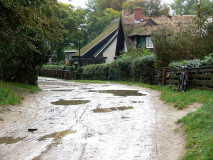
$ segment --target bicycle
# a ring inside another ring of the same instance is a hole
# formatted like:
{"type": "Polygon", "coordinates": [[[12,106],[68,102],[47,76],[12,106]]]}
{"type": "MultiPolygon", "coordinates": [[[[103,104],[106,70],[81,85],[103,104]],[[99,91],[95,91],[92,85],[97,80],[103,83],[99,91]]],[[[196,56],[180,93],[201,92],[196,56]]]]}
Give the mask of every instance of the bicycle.
{"type": "Polygon", "coordinates": [[[190,68],[186,66],[179,66],[177,67],[182,67],[182,71],[181,72],[178,87],[179,85],[179,90],[182,90],[184,93],[186,91],[188,82],[188,78],[189,74],[185,71],[190,68]]]}

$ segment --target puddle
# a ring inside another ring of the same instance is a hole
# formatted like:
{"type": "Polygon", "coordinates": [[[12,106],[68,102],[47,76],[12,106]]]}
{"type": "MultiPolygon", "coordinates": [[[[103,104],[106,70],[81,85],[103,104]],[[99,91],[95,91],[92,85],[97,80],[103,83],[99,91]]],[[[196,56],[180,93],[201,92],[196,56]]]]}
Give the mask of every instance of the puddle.
{"type": "Polygon", "coordinates": [[[65,130],[65,131],[53,133],[40,138],[39,140],[38,138],[38,141],[42,141],[49,138],[54,138],[54,141],[50,144],[47,146],[46,150],[45,150],[38,156],[32,159],[35,160],[40,160],[41,156],[46,153],[50,150],[51,150],[52,147],[57,145],[61,143],[61,139],[66,136],[70,134],[76,133],[73,131],[69,130],[65,130]]]}
{"type": "Polygon", "coordinates": [[[143,103],[143,101],[132,101],[132,103],[143,103]]]}
{"type": "Polygon", "coordinates": [[[54,140],[58,145],[60,143],[61,139],[67,135],[75,133],[74,131],[69,130],[65,130],[65,131],[53,133],[40,138],[39,140],[38,138],[38,141],[42,141],[49,138],[54,138],[54,140]]]}
{"type": "Polygon", "coordinates": [[[146,96],[146,94],[139,93],[138,90],[89,90],[89,92],[93,92],[106,93],[111,93],[115,95],[116,96],[126,96],[124,97],[129,96],[146,96]]]}
{"type": "Polygon", "coordinates": [[[91,101],[87,100],[64,100],[60,99],[60,100],[55,102],[51,102],[51,104],[56,105],[74,105],[85,104],[91,101]]]}
{"type": "Polygon", "coordinates": [[[123,107],[118,107],[104,108],[97,108],[93,110],[91,110],[95,113],[103,113],[115,111],[120,111],[118,110],[122,111],[126,110],[133,109],[133,107],[127,106],[121,106],[123,107]]]}
{"type": "Polygon", "coordinates": [[[65,92],[70,92],[74,90],[72,89],[68,90],[50,90],[48,91],[52,91],[65,92]]]}
{"type": "Polygon", "coordinates": [[[2,137],[4,138],[0,138],[0,144],[13,144],[18,142],[24,139],[26,137],[22,138],[15,138],[15,139],[12,137],[2,137]]]}

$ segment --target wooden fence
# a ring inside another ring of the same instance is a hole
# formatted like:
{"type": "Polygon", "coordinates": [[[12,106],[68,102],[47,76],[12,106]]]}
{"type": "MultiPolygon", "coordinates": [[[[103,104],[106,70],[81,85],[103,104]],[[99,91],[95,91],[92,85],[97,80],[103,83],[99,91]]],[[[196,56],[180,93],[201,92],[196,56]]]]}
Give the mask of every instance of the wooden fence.
{"type": "MultiPolygon", "coordinates": [[[[187,70],[187,72],[189,75],[189,87],[194,87],[202,89],[208,89],[213,90],[213,66],[209,66],[207,67],[191,68],[187,70]]],[[[175,70],[169,70],[169,68],[164,68],[163,71],[162,84],[173,84],[177,85],[179,82],[180,75],[181,71],[175,70]]]]}
{"type": "Polygon", "coordinates": [[[77,79],[77,76],[75,72],[72,72],[68,70],[53,70],[45,69],[41,69],[40,74],[39,72],[39,76],[51,77],[56,78],[62,79],[73,80],[77,79]]]}

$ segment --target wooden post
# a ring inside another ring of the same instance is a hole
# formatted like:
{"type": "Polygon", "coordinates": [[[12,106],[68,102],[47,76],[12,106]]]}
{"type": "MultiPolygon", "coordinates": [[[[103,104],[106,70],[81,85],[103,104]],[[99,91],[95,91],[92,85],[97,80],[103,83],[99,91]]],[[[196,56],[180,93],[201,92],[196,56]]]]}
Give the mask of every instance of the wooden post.
{"type": "Polygon", "coordinates": [[[166,72],[170,69],[166,68],[163,68],[162,81],[162,85],[166,85],[166,72]]]}

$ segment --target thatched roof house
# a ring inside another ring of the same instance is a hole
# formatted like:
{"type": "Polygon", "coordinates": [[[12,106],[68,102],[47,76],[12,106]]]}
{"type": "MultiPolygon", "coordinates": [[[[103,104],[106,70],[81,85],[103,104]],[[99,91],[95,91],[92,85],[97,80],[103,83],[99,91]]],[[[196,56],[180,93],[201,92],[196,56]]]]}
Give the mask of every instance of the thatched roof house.
{"type": "MultiPolygon", "coordinates": [[[[118,32],[117,32],[119,21],[119,19],[114,19],[105,29],[99,36],[82,48],[80,50],[80,57],[81,65],[79,66],[82,66],[90,64],[109,63],[113,61],[115,56],[115,52],[117,36],[118,32]]],[[[78,60],[79,56],[79,52],[77,52],[72,56],[77,60],[78,60]]]]}
{"type": "Polygon", "coordinates": [[[156,29],[162,28],[165,26],[174,28],[182,24],[186,26],[193,24],[193,17],[195,17],[191,15],[173,16],[149,17],[143,16],[142,13],[142,9],[138,7],[134,9],[134,13],[132,15],[130,10],[124,10],[120,19],[118,31],[118,34],[117,43],[115,56],[119,56],[121,51],[123,50],[123,51],[127,52],[128,48],[131,47],[136,47],[134,48],[142,47],[144,44],[147,49],[153,50],[154,47],[151,38],[151,32],[156,29]]]}

